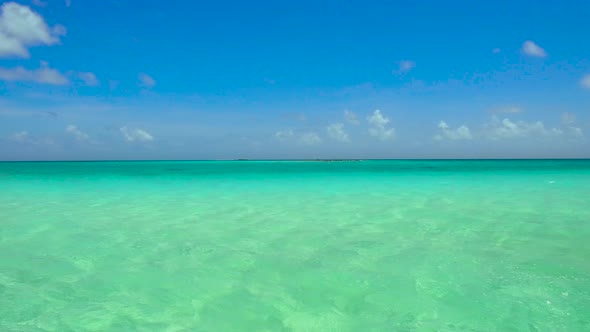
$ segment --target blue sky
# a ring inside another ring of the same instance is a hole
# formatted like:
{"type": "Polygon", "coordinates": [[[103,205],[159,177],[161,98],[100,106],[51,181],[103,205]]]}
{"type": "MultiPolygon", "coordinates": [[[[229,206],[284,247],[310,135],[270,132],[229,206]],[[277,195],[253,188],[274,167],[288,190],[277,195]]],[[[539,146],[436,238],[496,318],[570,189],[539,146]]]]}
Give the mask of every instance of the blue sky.
{"type": "Polygon", "coordinates": [[[2,3],[0,18],[0,160],[311,158],[513,158],[590,157],[590,23],[590,1],[248,1],[129,1],[33,0],[2,3]]]}

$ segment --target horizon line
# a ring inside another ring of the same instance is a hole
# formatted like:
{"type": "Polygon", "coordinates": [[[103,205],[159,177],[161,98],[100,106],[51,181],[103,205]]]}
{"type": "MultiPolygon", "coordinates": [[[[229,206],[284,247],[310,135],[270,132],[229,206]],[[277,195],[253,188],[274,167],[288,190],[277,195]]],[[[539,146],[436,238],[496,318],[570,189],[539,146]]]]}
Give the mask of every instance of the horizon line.
{"type": "Polygon", "coordinates": [[[86,159],[56,160],[0,160],[0,163],[39,162],[45,162],[49,163],[56,162],[202,162],[215,161],[238,162],[243,161],[270,161],[285,162],[294,161],[341,162],[379,161],[511,161],[520,160],[524,161],[545,160],[590,160],[590,157],[584,157],[582,158],[289,158],[267,159],[252,159],[246,158],[224,159],[86,159]]]}

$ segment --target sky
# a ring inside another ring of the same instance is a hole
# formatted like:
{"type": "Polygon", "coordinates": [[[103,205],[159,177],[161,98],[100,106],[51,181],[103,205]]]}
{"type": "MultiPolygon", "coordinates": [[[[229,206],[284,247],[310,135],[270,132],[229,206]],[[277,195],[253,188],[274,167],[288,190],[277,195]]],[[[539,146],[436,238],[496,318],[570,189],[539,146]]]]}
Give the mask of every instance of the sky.
{"type": "Polygon", "coordinates": [[[154,1],[130,1],[34,0],[2,2],[0,9],[0,160],[236,159],[363,158],[590,158],[590,1],[306,1],[154,1]]]}

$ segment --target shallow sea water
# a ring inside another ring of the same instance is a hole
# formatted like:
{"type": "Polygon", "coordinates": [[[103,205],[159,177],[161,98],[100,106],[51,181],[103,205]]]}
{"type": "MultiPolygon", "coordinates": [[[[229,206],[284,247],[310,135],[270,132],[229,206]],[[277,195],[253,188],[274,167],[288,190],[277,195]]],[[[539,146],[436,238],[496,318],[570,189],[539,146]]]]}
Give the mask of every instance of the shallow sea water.
{"type": "Polygon", "coordinates": [[[347,162],[275,162],[271,161],[0,163],[0,331],[472,331],[590,331],[590,160],[530,160],[526,161],[369,161],[347,162]]]}

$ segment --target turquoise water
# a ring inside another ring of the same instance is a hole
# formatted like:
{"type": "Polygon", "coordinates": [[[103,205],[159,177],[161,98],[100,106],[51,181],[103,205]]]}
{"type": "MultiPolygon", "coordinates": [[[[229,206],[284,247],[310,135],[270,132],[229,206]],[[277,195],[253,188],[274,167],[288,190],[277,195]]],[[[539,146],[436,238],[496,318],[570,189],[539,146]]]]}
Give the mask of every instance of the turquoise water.
{"type": "Polygon", "coordinates": [[[534,161],[370,161],[348,162],[132,162],[0,163],[0,331],[590,331],[590,160],[534,161]]]}

